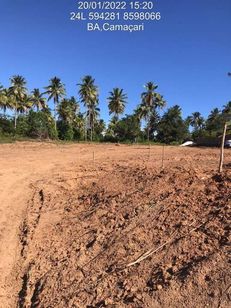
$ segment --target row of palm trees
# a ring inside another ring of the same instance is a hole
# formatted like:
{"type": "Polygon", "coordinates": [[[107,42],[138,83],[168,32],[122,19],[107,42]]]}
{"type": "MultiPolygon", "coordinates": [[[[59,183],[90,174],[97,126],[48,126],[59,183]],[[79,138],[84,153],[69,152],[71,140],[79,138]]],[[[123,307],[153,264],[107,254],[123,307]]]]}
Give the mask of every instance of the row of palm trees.
{"type": "Polygon", "coordinates": [[[214,108],[210,113],[207,119],[206,119],[202,116],[200,112],[194,112],[189,116],[186,118],[186,122],[191,126],[192,126],[195,132],[205,129],[211,134],[213,130],[215,133],[219,128],[226,120],[227,117],[229,121],[230,120],[231,108],[231,103],[230,101],[225,105],[224,105],[222,110],[217,109],[219,108],[214,108]]]}
{"type": "MultiPolygon", "coordinates": [[[[65,100],[66,92],[65,87],[60,78],[56,77],[50,79],[48,86],[44,87],[45,92],[41,92],[37,87],[29,94],[25,78],[19,75],[14,75],[10,80],[10,87],[6,88],[0,87],[0,107],[6,115],[7,108],[8,109],[14,110],[14,119],[15,129],[17,126],[18,113],[27,113],[30,109],[35,108],[39,111],[48,108],[48,102],[52,100],[54,105],[53,113],[55,121],[55,129],[57,129],[57,112],[60,111],[60,105],[61,101],[65,100]]],[[[95,79],[88,75],[81,78],[81,83],[77,84],[79,88],[78,92],[81,102],[86,109],[85,117],[86,123],[86,130],[90,128],[90,139],[93,140],[93,135],[95,122],[99,116],[99,89],[95,83],[95,79]]],[[[135,113],[140,120],[144,119],[146,121],[148,129],[147,128],[148,139],[149,141],[149,124],[151,118],[158,108],[163,108],[166,104],[163,98],[164,97],[155,91],[159,87],[152,82],[151,82],[145,84],[145,91],[141,95],[141,102],[135,112],[135,113]]],[[[108,102],[109,114],[112,115],[115,122],[119,120],[119,116],[124,112],[128,97],[124,90],[116,87],[111,91],[109,93],[108,102]]],[[[73,108],[77,111],[78,102],[73,98],[67,101],[62,104],[62,108],[67,108],[69,102],[76,104],[76,108],[73,108]]]]}
{"type": "Polygon", "coordinates": [[[46,100],[43,96],[39,89],[34,89],[29,96],[26,85],[26,81],[24,77],[17,75],[9,79],[11,84],[9,88],[4,88],[0,85],[0,110],[1,108],[6,116],[7,109],[14,110],[15,129],[17,125],[17,118],[19,113],[25,113],[34,106],[38,110],[47,108],[46,100]]]}

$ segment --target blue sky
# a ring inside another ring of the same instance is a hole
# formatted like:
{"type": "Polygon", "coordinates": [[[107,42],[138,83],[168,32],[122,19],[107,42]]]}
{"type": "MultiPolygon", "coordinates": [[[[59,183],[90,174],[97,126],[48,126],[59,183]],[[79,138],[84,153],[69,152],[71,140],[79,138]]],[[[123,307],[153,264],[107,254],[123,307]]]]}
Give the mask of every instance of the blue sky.
{"type": "Polygon", "coordinates": [[[50,78],[54,76],[60,77],[66,86],[67,94],[77,96],[77,89],[76,85],[84,75],[90,74],[95,78],[100,90],[100,102],[101,114],[104,119],[108,121],[107,97],[110,90],[114,87],[122,87],[128,95],[128,101],[126,113],[130,113],[140,101],[140,93],[144,90],[143,85],[148,81],[153,81],[159,85],[159,92],[164,95],[169,107],[178,103],[182,108],[184,117],[194,111],[199,111],[206,117],[212,108],[221,107],[231,99],[231,78],[227,78],[227,72],[231,70],[231,0],[157,0],[156,9],[162,13],[162,21],[155,23],[147,22],[145,31],[137,33],[107,32],[88,32],[84,29],[84,25],[69,20],[69,13],[75,9],[76,0],[0,0],[0,21],[1,37],[0,60],[0,82],[5,86],[9,86],[9,77],[16,74],[23,75],[27,80],[29,89],[36,87],[42,88],[47,85],[50,78]]]}

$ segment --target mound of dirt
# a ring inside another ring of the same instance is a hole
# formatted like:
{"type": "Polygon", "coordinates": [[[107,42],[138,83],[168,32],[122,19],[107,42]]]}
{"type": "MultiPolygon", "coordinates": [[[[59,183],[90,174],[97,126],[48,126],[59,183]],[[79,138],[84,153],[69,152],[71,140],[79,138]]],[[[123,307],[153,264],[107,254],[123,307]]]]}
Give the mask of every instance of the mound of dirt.
{"type": "Polygon", "coordinates": [[[73,178],[58,175],[51,181],[40,183],[34,188],[34,195],[28,206],[28,214],[22,226],[22,257],[24,261],[23,285],[19,294],[19,307],[76,307],[80,308],[117,307],[229,307],[231,298],[230,261],[228,255],[230,212],[231,173],[227,171],[221,176],[190,167],[170,166],[164,170],[157,169],[150,164],[121,162],[103,166],[93,171],[89,168],[81,167],[73,178]]]}

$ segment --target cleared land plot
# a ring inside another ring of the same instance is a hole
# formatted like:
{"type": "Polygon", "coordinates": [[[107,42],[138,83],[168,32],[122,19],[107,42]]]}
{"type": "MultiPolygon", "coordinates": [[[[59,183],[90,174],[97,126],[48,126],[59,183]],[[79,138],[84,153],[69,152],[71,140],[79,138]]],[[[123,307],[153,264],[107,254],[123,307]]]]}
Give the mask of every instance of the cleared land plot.
{"type": "Polygon", "coordinates": [[[230,291],[231,282],[228,252],[230,217],[231,173],[231,152],[228,148],[225,152],[225,166],[223,175],[217,175],[219,156],[219,149],[209,149],[165,147],[164,169],[162,171],[162,147],[101,145],[60,145],[45,143],[21,143],[0,146],[0,294],[0,307],[58,307],[207,307],[230,307],[230,291]]]}

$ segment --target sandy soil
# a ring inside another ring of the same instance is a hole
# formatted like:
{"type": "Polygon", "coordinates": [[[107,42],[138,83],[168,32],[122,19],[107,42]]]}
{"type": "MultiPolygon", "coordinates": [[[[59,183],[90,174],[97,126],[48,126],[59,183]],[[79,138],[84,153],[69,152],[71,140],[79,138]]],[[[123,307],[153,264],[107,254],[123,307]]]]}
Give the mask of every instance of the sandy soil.
{"type": "Polygon", "coordinates": [[[0,307],[79,307],[215,307],[229,307],[231,298],[230,260],[228,258],[231,188],[231,150],[225,150],[226,165],[223,175],[217,175],[219,149],[206,149],[165,147],[164,169],[161,169],[161,159],[162,147],[101,145],[60,145],[49,143],[26,143],[0,146],[0,307]]]}

